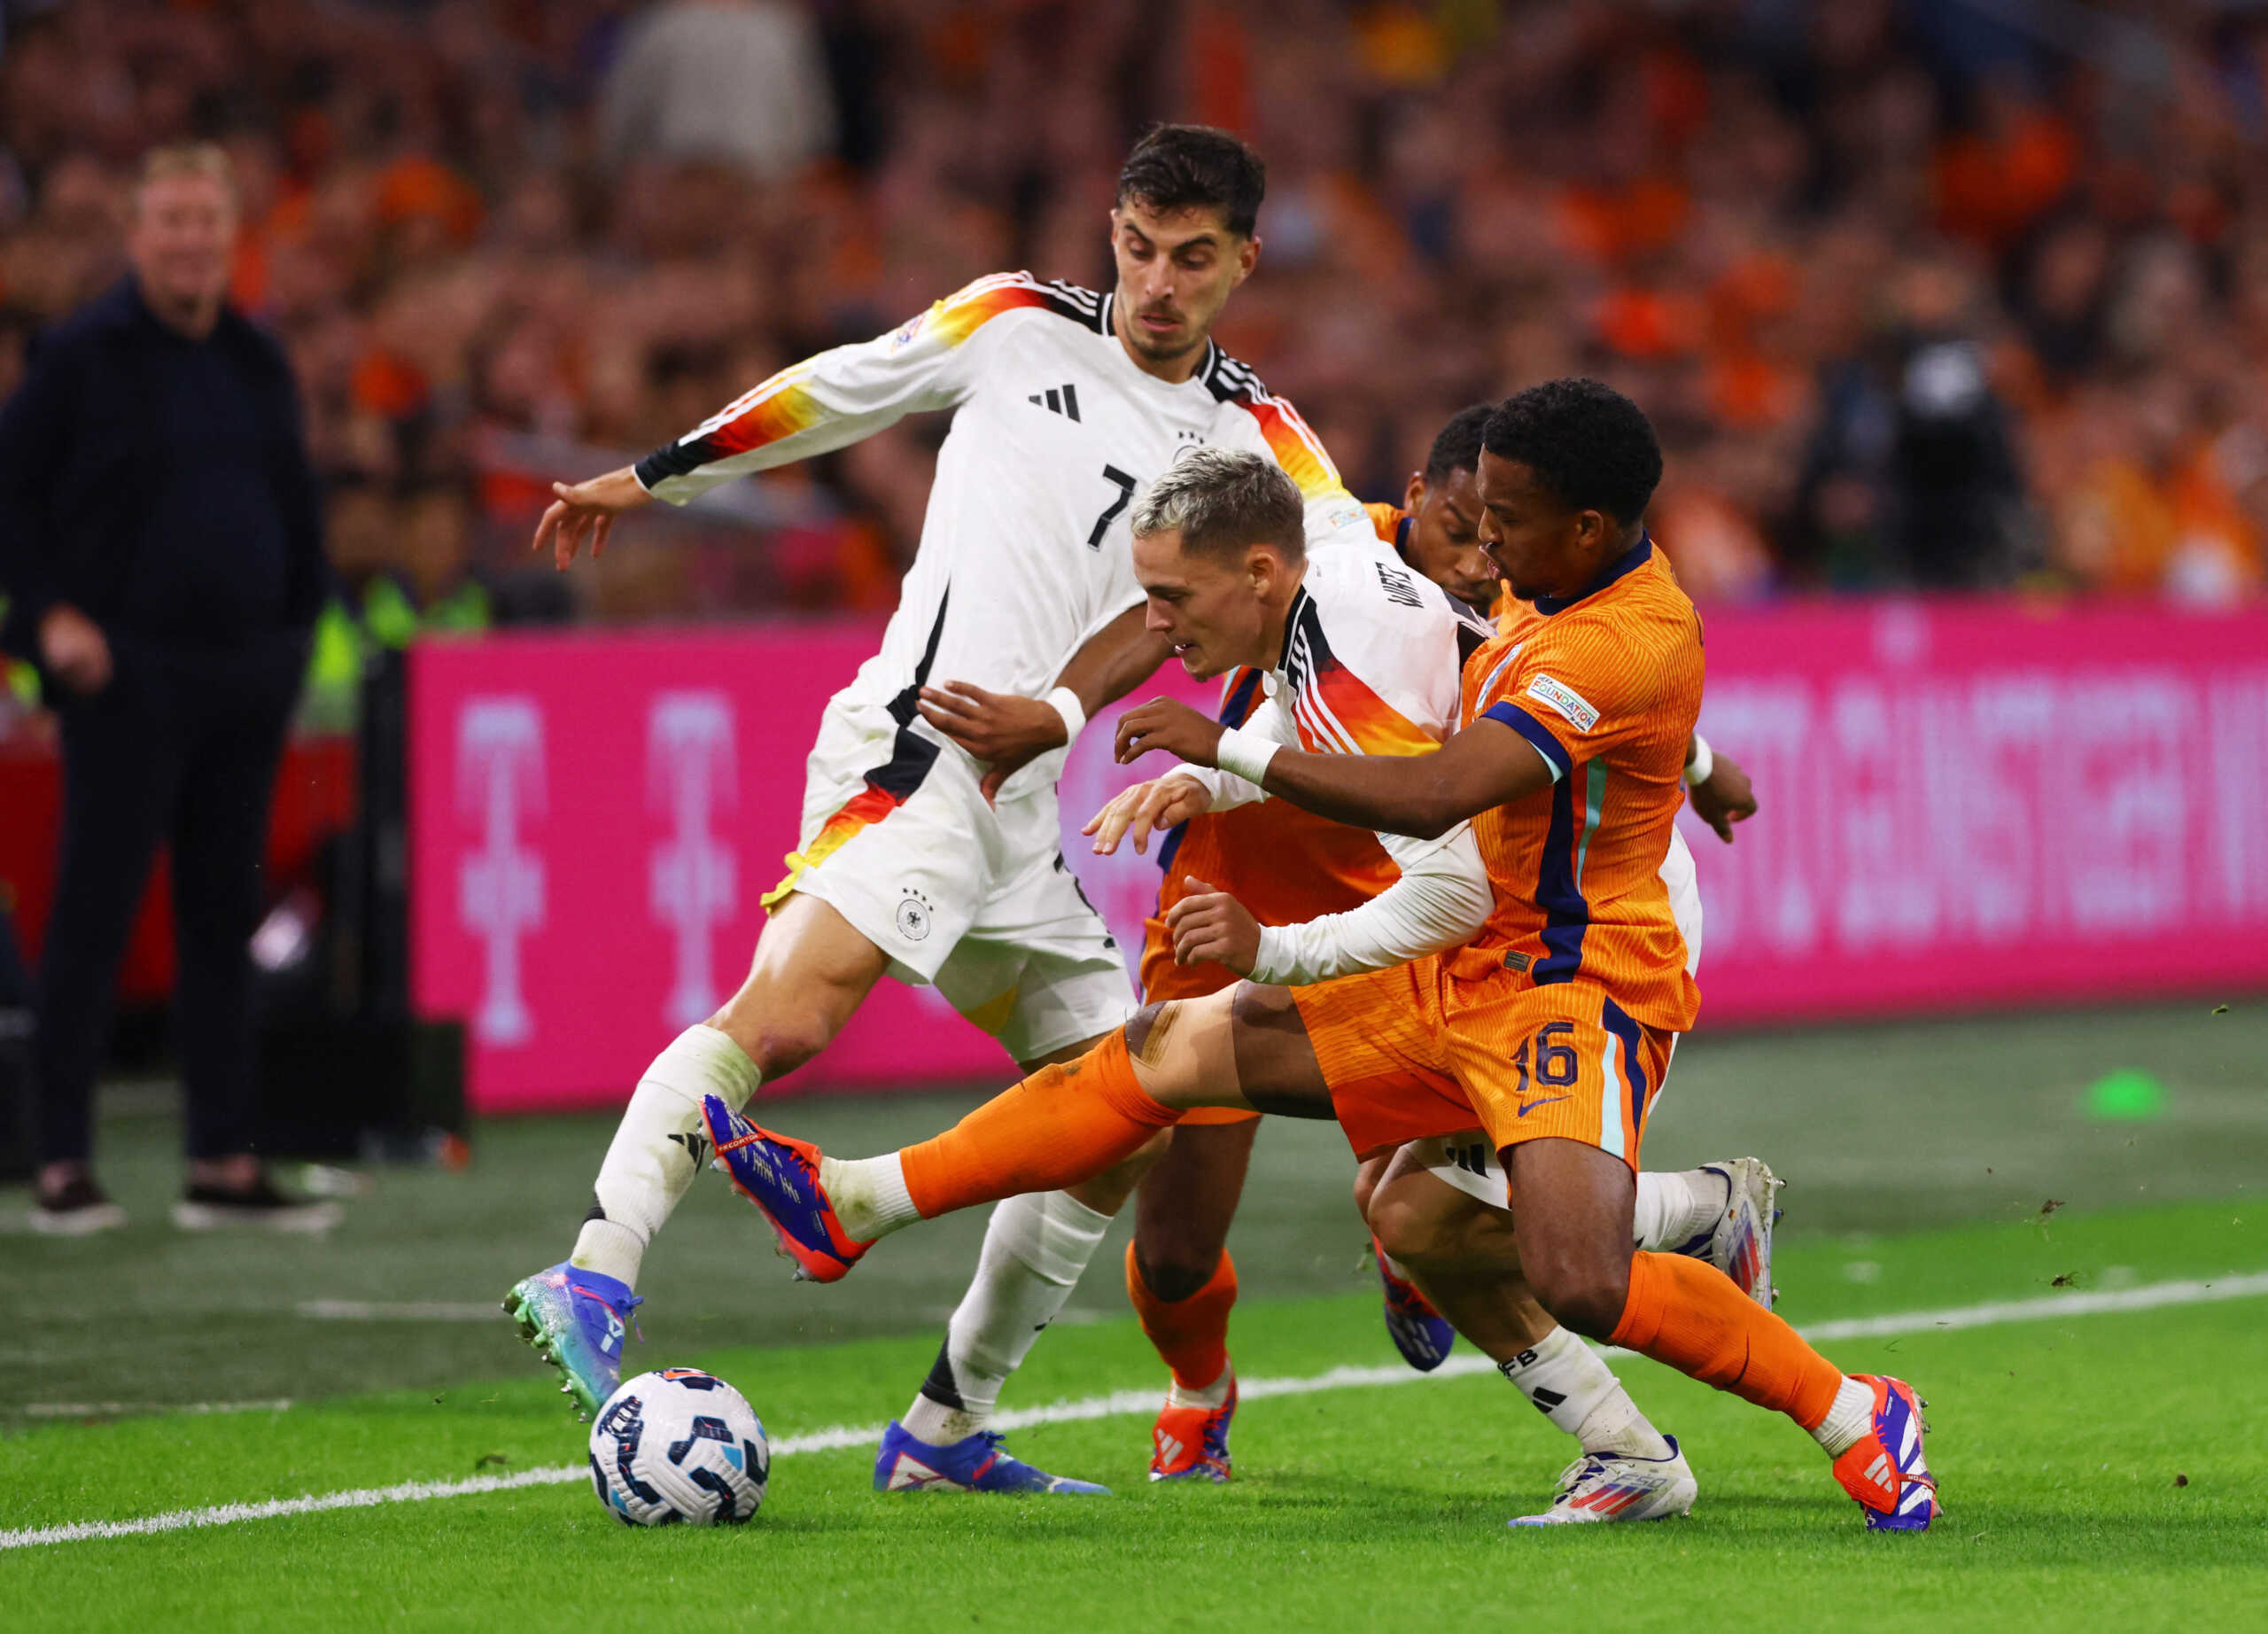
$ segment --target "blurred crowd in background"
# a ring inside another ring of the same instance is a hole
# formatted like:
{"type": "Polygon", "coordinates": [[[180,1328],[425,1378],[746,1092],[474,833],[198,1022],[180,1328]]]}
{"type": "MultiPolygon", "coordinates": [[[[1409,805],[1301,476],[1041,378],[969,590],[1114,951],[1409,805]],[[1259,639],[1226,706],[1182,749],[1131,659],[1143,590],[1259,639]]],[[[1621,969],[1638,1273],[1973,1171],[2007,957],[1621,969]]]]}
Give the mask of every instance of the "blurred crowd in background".
{"type": "Polygon", "coordinates": [[[1270,164],[1261,271],[1231,302],[1218,338],[1306,413],[1362,497],[1396,497],[1441,421],[1463,404],[1566,372],[1606,378],[1654,415],[1670,458],[1654,528],[1699,599],[1805,591],[2028,587],[2235,601],[2260,591],[2268,502],[2268,8],[2175,0],[2115,6],[2057,0],[1660,0],[1646,4],[1253,0],[5,0],[0,57],[0,392],[13,385],[30,334],[120,276],[119,206],[136,157],[150,144],[211,136],[233,154],[245,199],[236,299],[284,340],[299,370],[339,575],[373,626],[887,609],[915,545],[940,423],[912,422],[841,453],[625,528],[596,573],[565,585],[527,566],[524,546],[552,478],[594,475],[681,432],[781,366],[831,344],[877,335],[968,279],[1006,268],[1107,286],[1107,214],[1122,153],[1149,121],[1198,120],[1248,135],[1270,164]]]}

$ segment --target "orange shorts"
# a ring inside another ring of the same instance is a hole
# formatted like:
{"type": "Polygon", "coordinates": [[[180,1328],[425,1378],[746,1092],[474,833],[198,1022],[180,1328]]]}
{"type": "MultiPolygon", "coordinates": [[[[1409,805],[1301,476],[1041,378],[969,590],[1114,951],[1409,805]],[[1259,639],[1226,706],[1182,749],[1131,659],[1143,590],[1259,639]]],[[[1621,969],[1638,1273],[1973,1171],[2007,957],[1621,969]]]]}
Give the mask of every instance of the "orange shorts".
{"type": "Polygon", "coordinates": [[[1505,969],[1495,953],[1466,949],[1385,970],[1293,991],[1348,1140],[1359,1156],[1480,1125],[1498,1150],[1539,1138],[1566,1138],[1597,1147],[1637,1170],[1644,1124],[1667,1068],[1675,1034],[1635,1022],[1601,987],[1581,981],[1538,987],[1505,969]]]}

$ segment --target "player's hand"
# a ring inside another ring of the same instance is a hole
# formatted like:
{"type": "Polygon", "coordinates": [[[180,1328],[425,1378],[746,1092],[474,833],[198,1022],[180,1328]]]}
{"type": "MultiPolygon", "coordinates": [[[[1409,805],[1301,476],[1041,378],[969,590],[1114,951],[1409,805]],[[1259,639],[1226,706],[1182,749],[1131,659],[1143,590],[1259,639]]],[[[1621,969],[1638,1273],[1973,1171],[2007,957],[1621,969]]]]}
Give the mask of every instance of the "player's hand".
{"type": "Polygon", "coordinates": [[[970,683],[957,681],[921,689],[916,706],[924,720],[989,767],[980,789],[989,802],[1011,774],[1044,752],[1066,743],[1064,718],[1046,701],[993,693],[970,683]]]}
{"type": "Polygon", "coordinates": [[[1231,896],[1216,891],[1205,882],[1191,877],[1185,882],[1193,891],[1168,908],[1167,925],[1172,938],[1177,963],[1186,966],[1209,961],[1223,964],[1240,977],[1248,977],[1255,966],[1260,947],[1261,928],[1254,915],[1231,896]]]}
{"type": "Polygon", "coordinates": [[[1734,840],[1732,825],[1755,815],[1759,806],[1746,773],[1730,756],[1716,751],[1711,778],[1689,790],[1689,798],[1693,809],[1728,844],[1734,840]]]}
{"type": "Polygon", "coordinates": [[[84,697],[101,692],[113,675],[113,657],[106,639],[98,625],[74,606],[59,603],[47,610],[37,628],[38,643],[43,665],[69,689],[84,697]]]}
{"type": "Polygon", "coordinates": [[[1127,764],[1154,750],[1161,750],[1193,765],[1212,767],[1223,729],[1220,724],[1187,704],[1168,698],[1154,698],[1122,714],[1117,721],[1115,745],[1117,763],[1127,764]]]}
{"type": "Polygon", "coordinates": [[[651,496],[638,481],[631,468],[625,467],[579,484],[553,483],[555,502],[547,509],[537,527],[532,549],[540,554],[548,545],[553,549],[555,567],[565,572],[587,540],[594,560],[601,555],[616,516],[651,502],[651,496]]]}
{"type": "Polygon", "coordinates": [[[1130,834],[1136,854],[1145,854],[1151,834],[1170,829],[1208,809],[1210,802],[1209,792],[1192,777],[1170,773],[1164,777],[1132,785],[1115,797],[1083,827],[1082,833],[1094,837],[1094,854],[1115,855],[1122,838],[1130,834]]]}

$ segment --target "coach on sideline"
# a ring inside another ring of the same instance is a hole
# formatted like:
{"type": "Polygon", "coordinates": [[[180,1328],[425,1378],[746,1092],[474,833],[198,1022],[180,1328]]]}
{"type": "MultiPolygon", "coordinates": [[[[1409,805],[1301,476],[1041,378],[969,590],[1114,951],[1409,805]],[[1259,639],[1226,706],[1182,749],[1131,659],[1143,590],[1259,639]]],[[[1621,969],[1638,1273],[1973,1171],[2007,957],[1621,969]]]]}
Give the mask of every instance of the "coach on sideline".
{"type": "Polygon", "coordinates": [[[318,1230],[335,1222],[336,1204],[306,1205],[279,1194],[251,1150],[255,1071],[248,943],[260,911],[260,868],[273,783],[326,582],[316,487],[302,437],[294,378],[281,346],[226,304],[238,213],[229,162],[218,147],[199,144],[152,151],[135,183],[126,241],[131,274],[43,337],[21,386],[0,411],[0,589],[10,600],[0,645],[33,661],[60,723],[65,803],[58,875],[40,969],[34,1230],[77,1235],[124,1223],[90,1171],[93,1086],[107,1043],[117,967],[159,844],[171,839],[177,952],[176,1033],[187,1109],[188,1185],[173,1217],[186,1230],[237,1223],[318,1230]]]}

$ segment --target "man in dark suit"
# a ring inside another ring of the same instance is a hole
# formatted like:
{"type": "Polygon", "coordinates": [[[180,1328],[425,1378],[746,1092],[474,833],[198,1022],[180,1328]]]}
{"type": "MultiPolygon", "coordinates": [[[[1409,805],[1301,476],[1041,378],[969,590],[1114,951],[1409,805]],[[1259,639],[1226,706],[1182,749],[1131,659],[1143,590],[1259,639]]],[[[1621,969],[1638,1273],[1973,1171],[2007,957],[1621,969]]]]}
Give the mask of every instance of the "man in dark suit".
{"type": "Polygon", "coordinates": [[[32,659],[60,720],[66,809],[57,891],[41,963],[35,1230],[74,1235],[124,1223],[90,1171],[93,1085],[106,1045],[118,963],[159,844],[173,844],[179,1049],[187,1109],[188,1184],[173,1218],[185,1230],[237,1223],[318,1231],[336,1221],[337,1205],[301,1203],[278,1192],[252,1150],[255,1066],[248,941],[260,910],[260,868],[272,786],[325,586],[316,486],[301,434],[295,385],[282,348],[225,303],[238,213],[228,159],[214,146],[157,150],[138,176],[128,237],[131,276],[60,323],[40,344],[21,386],[0,411],[0,585],[10,599],[0,645],[32,659]]]}

